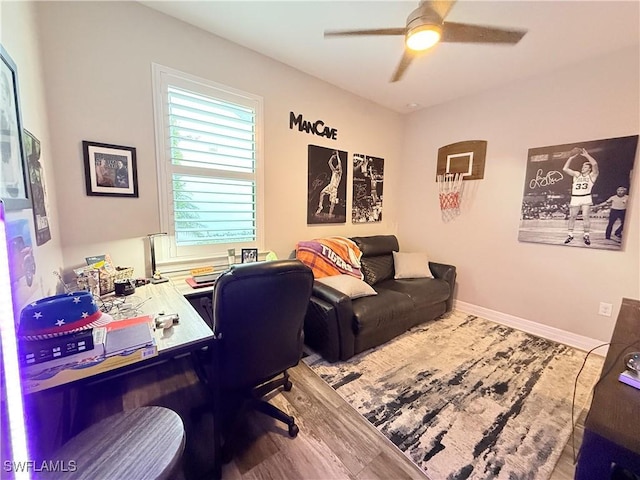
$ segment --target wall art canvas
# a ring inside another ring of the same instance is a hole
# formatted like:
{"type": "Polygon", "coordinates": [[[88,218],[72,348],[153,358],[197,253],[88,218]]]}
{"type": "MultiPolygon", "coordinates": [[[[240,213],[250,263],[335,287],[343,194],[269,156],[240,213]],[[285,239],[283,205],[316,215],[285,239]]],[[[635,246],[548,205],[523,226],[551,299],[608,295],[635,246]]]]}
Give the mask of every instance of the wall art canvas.
{"type": "Polygon", "coordinates": [[[43,296],[41,272],[37,269],[37,250],[33,236],[32,215],[30,209],[21,209],[6,212],[5,223],[7,242],[7,252],[9,264],[11,285],[15,311],[19,311],[27,304],[43,296]]]}
{"type": "Polygon", "coordinates": [[[353,194],[352,223],[363,223],[382,222],[383,183],[384,177],[384,159],[357,153],[353,155],[353,194]]]}
{"type": "Polygon", "coordinates": [[[307,224],[346,223],[346,200],[347,152],[313,145],[308,145],[308,189],[307,224]]]}
{"type": "Polygon", "coordinates": [[[7,211],[26,209],[31,207],[25,169],[23,135],[17,72],[17,67],[5,49],[0,44],[0,197],[3,201],[7,211]]]}
{"type": "Polygon", "coordinates": [[[630,218],[625,214],[630,196],[638,194],[630,191],[632,171],[636,155],[638,135],[534,148],[529,149],[519,232],[519,241],[552,244],[567,247],[577,247],[614,250],[620,250],[624,243],[625,229],[630,218]]]}
{"type": "Polygon", "coordinates": [[[39,246],[45,243],[51,239],[51,235],[47,213],[47,197],[43,167],[40,161],[41,155],[41,145],[39,140],[28,131],[24,130],[25,147],[32,199],[32,206],[36,236],[36,244],[39,246]]]}

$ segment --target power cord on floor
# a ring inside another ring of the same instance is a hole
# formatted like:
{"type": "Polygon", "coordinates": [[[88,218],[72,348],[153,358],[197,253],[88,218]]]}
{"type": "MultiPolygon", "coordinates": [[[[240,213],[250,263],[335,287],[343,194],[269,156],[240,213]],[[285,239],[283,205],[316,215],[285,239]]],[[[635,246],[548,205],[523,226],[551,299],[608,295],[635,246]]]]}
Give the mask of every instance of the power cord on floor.
{"type": "Polygon", "coordinates": [[[598,380],[591,389],[592,394],[603,379],[607,377],[614,367],[618,366],[618,363],[620,359],[625,353],[628,348],[640,344],[640,339],[639,339],[627,344],[623,344],[619,342],[612,343],[610,342],[601,344],[588,351],[578,372],[575,379],[572,400],[571,415],[572,425],[571,436],[573,455],[573,464],[576,465],[578,459],[577,457],[575,441],[575,400],[578,381],[579,377],[585,366],[590,354],[599,348],[606,346],[619,345],[624,345],[620,352],[605,372],[603,372],[598,380]]]}

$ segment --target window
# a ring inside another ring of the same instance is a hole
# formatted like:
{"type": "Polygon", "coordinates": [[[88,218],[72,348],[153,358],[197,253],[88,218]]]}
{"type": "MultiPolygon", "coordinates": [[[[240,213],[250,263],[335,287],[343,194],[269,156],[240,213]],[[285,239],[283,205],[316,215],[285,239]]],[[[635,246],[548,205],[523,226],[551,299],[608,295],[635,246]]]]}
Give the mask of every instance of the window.
{"type": "Polygon", "coordinates": [[[155,64],[153,68],[159,195],[162,231],[169,233],[168,249],[160,253],[160,262],[180,261],[222,256],[226,259],[228,248],[262,248],[262,160],[261,156],[262,98],[155,64]]]}

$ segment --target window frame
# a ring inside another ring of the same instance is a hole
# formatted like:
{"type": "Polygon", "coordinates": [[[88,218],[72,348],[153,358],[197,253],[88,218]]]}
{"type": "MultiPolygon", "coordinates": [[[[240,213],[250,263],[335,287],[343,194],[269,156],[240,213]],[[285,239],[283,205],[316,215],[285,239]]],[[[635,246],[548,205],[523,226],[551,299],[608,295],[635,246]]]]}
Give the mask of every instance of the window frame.
{"type": "Polygon", "coordinates": [[[160,229],[169,235],[156,238],[156,261],[159,266],[190,266],[213,260],[212,264],[219,263],[227,263],[229,249],[234,248],[237,254],[244,248],[256,248],[260,251],[264,251],[264,168],[263,139],[264,125],[263,98],[225,85],[158,64],[152,63],[154,122],[158,187],[158,202],[160,218],[160,229]],[[192,246],[177,246],[175,239],[173,184],[172,173],[183,173],[187,172],[212,178],[236,179],[247,176],[231,171],[174,165],[171,162],[171,147],[167,133],[169,129],[168,118],[168,86],[190,91],[220,101],[224,101],[249,107],[255,110],[255,157],[253,179],[255,183],[255,203],[256,239],[252,242],[214,243],[192,246]]]}

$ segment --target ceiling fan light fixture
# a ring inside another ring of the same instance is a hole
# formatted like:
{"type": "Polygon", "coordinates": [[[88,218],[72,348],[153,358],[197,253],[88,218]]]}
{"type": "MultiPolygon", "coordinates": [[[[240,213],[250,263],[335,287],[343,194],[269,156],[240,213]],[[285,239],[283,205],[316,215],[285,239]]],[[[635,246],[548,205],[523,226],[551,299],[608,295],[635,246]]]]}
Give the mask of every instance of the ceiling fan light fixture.
{"type": "Polygon", "coordinates": [[[414,51],[424,51],[438,43],[441,37],[441,25],[428,24],[426,25],[421,25],[408,31],[406,38],[406,44],[408,48],[414,51]]]}

